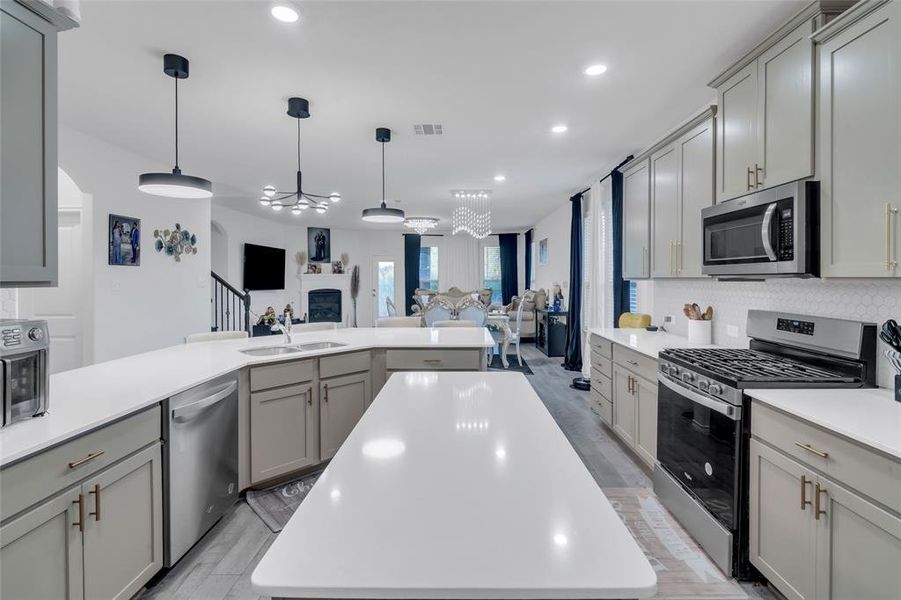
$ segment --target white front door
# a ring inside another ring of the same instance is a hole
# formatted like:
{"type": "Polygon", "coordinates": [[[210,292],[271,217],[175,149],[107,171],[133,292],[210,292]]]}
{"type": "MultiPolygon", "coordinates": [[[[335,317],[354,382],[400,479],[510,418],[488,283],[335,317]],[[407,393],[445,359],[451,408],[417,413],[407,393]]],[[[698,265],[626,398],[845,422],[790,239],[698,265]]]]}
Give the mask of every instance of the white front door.
{"type": "Polygon", "coordinates": [[[396,268],[396,262],[393,257],[383,256],[373,256],[371,262],[371,289],[373,326],[378,318],[389,316],[388,307],[388,298],[393,303],[397,310],[398,317],[406,313],[404,307],[397,304],[397,287],[398,279],[401,275],[396,268]]]}

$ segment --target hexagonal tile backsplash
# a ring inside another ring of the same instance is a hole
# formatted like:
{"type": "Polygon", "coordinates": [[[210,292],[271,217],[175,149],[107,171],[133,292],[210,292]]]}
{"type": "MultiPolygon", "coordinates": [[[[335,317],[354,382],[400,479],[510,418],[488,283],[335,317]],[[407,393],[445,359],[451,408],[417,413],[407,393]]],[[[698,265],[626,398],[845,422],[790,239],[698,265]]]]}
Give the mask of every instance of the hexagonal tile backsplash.
{"type": "MultiPolygon", "coordinates": [[[[713,342],[725,346],[747,346],[746,321],[748,309],[774,310],[881,323],[890,318],[901,321],[901,280],[855,279],[830,280],[814,279],[810,280],[792,279],[757,282],[723,282],[710,279],[694,280],[658,280],[639,283],[639,310],[652,314],[654,324],[662,323],[664,315],[672,315],[675,322],[670,330],[683,336],[687,334],[687,321],[682,312],[685,302],[696,302],[703,308],[709,305],[714,306],[713,342]],[[735,334],[729,336],[730,328],[735,334]]],[[[880,387],[893,387],[893,371],[881,353],[887,346],[880,341],[877,373],[880,387]]]]}

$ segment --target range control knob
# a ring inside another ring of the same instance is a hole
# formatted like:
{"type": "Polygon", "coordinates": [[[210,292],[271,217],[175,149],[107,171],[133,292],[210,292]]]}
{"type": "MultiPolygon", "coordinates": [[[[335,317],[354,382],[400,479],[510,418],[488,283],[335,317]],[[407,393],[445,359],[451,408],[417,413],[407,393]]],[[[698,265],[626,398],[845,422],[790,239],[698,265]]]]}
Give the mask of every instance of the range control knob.
{"type": "Polygon", "coordinates": [[[669,367],[668,371],[669,375],[673,376],[674,377],[678,377],[680,374],[680,369],[676,366],[673,365],[669,367]]]}
{"type": "Polygon", "coordinates": [[[44,333],[42,329],[35,327],[29,330],[27,334],[28,338],[33,341],[37,342],[42,340],[44,336],[44,333]]]}
{"type": "Polygon", "coordinates": [[[722,388],[719,384],[715,383],[711,383],[708,389],[708,392],[713,395],[720,395],[724,392],[722,388]]]}
{"type": "Polygon", "coordinates": [[[681,376],[683,382],[689,383],[693,382],[695,378],[694,374],[690,373],[683,373],[681,376]]]}

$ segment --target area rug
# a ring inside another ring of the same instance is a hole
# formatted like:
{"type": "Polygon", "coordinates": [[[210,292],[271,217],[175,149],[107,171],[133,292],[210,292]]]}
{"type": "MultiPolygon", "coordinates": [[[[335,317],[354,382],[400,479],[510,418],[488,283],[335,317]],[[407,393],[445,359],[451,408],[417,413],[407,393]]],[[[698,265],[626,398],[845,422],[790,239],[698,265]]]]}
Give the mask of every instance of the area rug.
{"type": "Polygon", "coordinates": [[[246,502],[273,532],[279,533],[307,495],[321,474],[321,470],[298,479],[262,490],[251,490],[246,493],[246,502]]]}
{"type": "Polygon", "coordinates": [[[650,489],[620,488],[605,488],[604,493],[643,551],[654,569],[658,578],[658,593],[653,597],[671,600],[690,599],[745,600],[749,597],[734,581],[724,575],[719,570],[659,502],[650,489]]]}
{"type": "Polygon", "coordinates": [[[521,368],[515,354],[508,354],[507,359],[509,366],[508,368],[504,368],[499,354],[493,354],[491,363],[490,363],[488,368],[491,370],[497,370],[519,372],[530,375],[534,373],[523,358],[521,368]]]}

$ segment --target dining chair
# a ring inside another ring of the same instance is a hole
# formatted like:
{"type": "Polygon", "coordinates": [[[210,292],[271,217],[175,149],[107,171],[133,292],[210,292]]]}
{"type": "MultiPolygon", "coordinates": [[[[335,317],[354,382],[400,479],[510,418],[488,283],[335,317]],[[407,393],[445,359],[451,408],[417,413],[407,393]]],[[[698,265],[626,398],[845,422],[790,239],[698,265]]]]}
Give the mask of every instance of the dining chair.
{"type": "Polygon", "coordinates": [[[317,322],[313,323],[306,323],[294,324],[292,327],[292,333],[299,333],[313,331],[317,331],[336,330],[338,327],[338,323],[332,322],[317,322]]]}
{"type": "Polygon", "coordinates": [[[456,305],[456,312],[458,320],[466,320],[474,322],[474,326],[479,327],[483,327],[487,325],[488,317],[488,308],[480,301],[467,296],[456,305]]]}
{"type": "Polygon", "coordinates": [[[190,334],[185,337],[185,343],[191,343],[239,339],[247,338],[249,334],[245,331],[219,331],[215,332],[205,332],[190,334]]]}
{"type": "Polygon", "coordinates": [[[520,344],[522,336],[522,322],[524,307],[531,298],[527,293],[519,303],[516,313],[515,325],[515,329],[511,328],[511,337],[510,342],[515,345],[517,358],[520,367],[524,366],[523,365],[520,348],[520,344]]]}
{"type": "Polygon", "coordinates": [[[424,322],[427,327],[431,327],[437,321],[453,320],[455,313],[455,306],[448,300],[441,296],[435,296],[426,307],[423,313],[424,322]]]}
{"type": "Polygon", "coordinates": [[[419,316],[395,316],[391,317],[387,317],[377,318],[375,326],[378,328],[387,328],[391,327],[396,328],[400,327],[407,328],[417,328],[422,327],[422,318],[419,316]]]}

